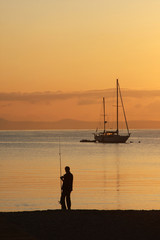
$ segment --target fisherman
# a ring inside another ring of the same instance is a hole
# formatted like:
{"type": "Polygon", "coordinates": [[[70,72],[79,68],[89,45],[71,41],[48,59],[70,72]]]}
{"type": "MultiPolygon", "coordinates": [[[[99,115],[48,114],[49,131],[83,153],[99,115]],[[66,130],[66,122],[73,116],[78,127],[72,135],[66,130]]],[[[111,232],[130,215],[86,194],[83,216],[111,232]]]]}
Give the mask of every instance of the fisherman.
{"type": "Polygon", "coordinates": [[[71,208],[71,202],[70,195],[72,190],[73,184],[73,176],[71,172],[70,171],[70,167],[68,166],[66,166],[65,169],[66,174],[65,175],[60,177],[60,178],[63,182],[62,186],[61,190],[62,189],[60,204],[61,204],[61,208],[64,210],[66,210],[66,203],[67,205],[67,209],[70,210],[71,208]]]}

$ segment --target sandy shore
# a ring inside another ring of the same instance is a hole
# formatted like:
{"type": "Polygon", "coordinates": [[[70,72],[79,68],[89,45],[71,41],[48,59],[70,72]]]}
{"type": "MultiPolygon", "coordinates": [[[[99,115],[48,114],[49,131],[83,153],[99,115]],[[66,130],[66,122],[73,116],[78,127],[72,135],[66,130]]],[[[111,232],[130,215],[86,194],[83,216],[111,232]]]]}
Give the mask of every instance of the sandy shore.
{"type": "Polygon", "coordinates": [[[137,211],[127,210],[123,211],[119,210],[108,211],[90,210],[73,210],[69,211],[53,210],[46,211],[19,212],[5,213],[0,213],[0,239],[3,240],[9,239],[8,240],[16,239],[23,240],[51,240],[49,239],[56,240],[80,239],[87,240],[99,239],[114,240],[125,240],[125,239],[129,240],[136,239],[136,240],[149,239],[155,240],[156,239],[160,239],[160,211],[137,211]]]}

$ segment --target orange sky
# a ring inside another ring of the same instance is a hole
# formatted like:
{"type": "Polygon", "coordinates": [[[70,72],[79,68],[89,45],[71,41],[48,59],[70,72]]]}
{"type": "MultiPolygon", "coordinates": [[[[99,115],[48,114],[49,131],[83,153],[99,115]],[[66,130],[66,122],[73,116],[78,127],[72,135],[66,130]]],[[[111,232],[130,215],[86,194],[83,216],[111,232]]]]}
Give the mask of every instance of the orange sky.
{"type": "MultiPolygon", "coordinates": [[[[23,93],[6,93],[0,94],[1,118],[17,121],[38,121],[56,121],[62,119],[74,119],[86,121],[99,121],[102,114],[102,97],[105,96],[106,98],[106,109],[107,119],[113,121],[115,116],[116,110],[115,106],[116,104],[115,93],[115,89],[110,89],[106,90],[73,92],[68,93],[60,92],[45,92],[23,93]]],[[[156,91],[128,90],[121,88],[122,93],[126,111],[128,120],[154,120],[158,121],[160,118],[160,114],[158,110],[160,107],[160,91],[158,90],[156,91]]],[[[119,110],[121,113],[121,106],[119,110]]]]}
{"type": "Polygon", "coordinates": [[[0,118],[4,118],[10,120],[43,120],[48,121],[57,120],[65,118],[71,118],[83,120],[97,120],[99,111],[101,98],[103,97],[103,90],[115,87],[115,81],[118,77],[122,88],[134,90],[130,96],[125,97],[125,103],[128,119],[160,120],[160,115],[157,110],[160,106],[159,92],[155,94],[154,90],[160,90],[160,83],[159,79],[160,73],[159,61],[160,57],[160,1],[156,0],[137,0],[133,1],[119,0],[114,1],[104,0],[84,0],[80,1],[72,0],[67,1],[43,0],[32,0],[27,1],[23,0],[0,0],[0,25],[1,29],[0,50],[0,118]],[[86,90],[95,92],[99,89],[100,93],[93,98],[86,90]],[[29,98],[34,98],[36,92],[40,95],[38,100],[29,101],[29,98]],[[50,98],[50,94],[54,95],[60,91],[59,98],[50,98]],[[16,100],[16,95],[24,97],[16,100]],[[141,91],[141,97],[138,97],[138,91],[141,91]],[[4,97],[4,94],[8,94],[8,98],[4,97]],[[23,99],[26,94],[26,100],[23,99]]]}

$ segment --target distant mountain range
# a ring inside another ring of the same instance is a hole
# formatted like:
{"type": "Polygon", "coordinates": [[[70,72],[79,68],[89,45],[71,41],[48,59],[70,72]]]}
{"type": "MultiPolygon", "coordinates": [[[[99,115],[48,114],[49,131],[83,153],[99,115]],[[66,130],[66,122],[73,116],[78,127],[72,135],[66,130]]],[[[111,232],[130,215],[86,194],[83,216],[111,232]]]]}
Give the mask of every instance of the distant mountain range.
{"type": "Polygon", "coordinates": [[[78,121],[79,120],[66,119],[58,121],[49,122],[33,121],[9,121],[4,119],[0,119],[0,130],[29,130],[48,129],[86,129],[91,128],[95,129],[96,124],[97,124],[96,122],[78,121]]]}
{"type": "MultiPolygon", "coordinates": [[[[97,122],[82,121],[70,119],[65,119],[58,121],[49,122],[31,121],[9,121],[4,119],[0,119],[0,130],[27,130],[54,129],[96,129],[97,125],[97,122]]],[[[130,129],[160,129],[160,121],[129,121],[128,124],[130,129]]]]}

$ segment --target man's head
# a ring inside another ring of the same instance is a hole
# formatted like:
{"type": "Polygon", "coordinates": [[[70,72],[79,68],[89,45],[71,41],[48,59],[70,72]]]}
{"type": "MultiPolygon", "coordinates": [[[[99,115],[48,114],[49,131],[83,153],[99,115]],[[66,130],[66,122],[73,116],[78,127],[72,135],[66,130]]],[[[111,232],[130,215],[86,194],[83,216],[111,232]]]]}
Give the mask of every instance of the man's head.
{"type": "Polygon", "coordinates": [[[71,167],[67,166],[65,168],[66,173],[70,172],[70,168],[71,167]]]}

